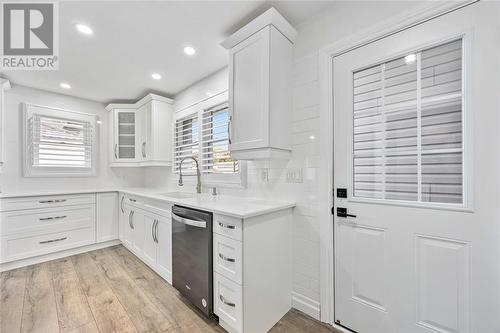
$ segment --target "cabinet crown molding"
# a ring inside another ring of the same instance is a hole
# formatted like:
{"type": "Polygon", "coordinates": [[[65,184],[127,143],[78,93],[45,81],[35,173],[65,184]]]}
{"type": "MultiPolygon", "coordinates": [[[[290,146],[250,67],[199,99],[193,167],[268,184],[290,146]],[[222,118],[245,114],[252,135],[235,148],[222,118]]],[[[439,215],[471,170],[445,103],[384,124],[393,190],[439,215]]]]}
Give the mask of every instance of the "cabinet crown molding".
{"type": "Polygon", "coordinates": [[[169,98],[154,94],[150,93],[136,102],[137,103],[113,103],[109,104],[106,106],[106,110],[110,111],[114,109],[137,109],[144,105],[145,104],[152,101],[158,101],[163,102],[169,104],[173,104],[174,100],[169,98]]]}
{"type": "Polygon", "coordinates": [[[249,37],[267,26],[272,25],[292,43],[296,40],[298,33],[290,23],[273,7],[272,7],[246,25],[234,33],[220,44],[225,48],[230,49],[249,37]]]}

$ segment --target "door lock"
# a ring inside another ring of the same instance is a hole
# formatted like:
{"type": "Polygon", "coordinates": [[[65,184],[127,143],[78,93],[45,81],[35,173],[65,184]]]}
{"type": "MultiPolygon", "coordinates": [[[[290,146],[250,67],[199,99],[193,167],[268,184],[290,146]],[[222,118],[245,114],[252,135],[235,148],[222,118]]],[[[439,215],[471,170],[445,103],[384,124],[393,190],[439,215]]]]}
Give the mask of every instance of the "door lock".
{"type": "Polygon", "coordinates": [[[349,217],[356,218],[356,215],[350,214],[347,213],[347,208],[339,207],[337,207],[337,217],[341,217],[345,218],[349,217]]]}

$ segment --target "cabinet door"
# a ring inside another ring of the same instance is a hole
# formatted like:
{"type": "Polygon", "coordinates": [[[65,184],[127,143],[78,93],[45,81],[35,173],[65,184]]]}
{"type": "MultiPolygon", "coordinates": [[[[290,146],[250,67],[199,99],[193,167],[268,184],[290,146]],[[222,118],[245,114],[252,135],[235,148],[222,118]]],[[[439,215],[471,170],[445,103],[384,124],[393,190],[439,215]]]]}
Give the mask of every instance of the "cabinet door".
{"type": "Polygon", "coordinates": [[[142,258],[143,256],[143,252],[142,250],[144,238],[144,214],[132,208],[130,217],[131,227],[131,237],[130,237],[132,245],[132,251],[137,255],[142,258]]]}
{"type": "Polygon", "coordinates": [[[237,150],[268,147],[269,143],[269,61],[269,26],[248,38],[230,50],[229,79],[229,104],[231,112],[230,135],[231,142],[229,150],[237,150]]]}
{"type": "Polygon", "coordinates": [[[115,142],[113,154],[113,159],[116,161],[135,161],[137,153],[137,140],[136,136],[137,132],[136,119],[136,110],[115,110],[115,142]]]}
{"type": "Polygon", "coordinates": [[[147,161],[151,159],[152,150],[151,127],[151,111],[152,113],[151,103],[148,103],[139,108],[136,115],[137,119],[138,128],[140,128],[138,139],[139,145],[139,153],[138,160],[147,161]]]}
{"type": "Polygon", "coordinates": [[[147,214],[144,217],[144,235],[142,247],[143,259],[146,263],[152,267],[156,266],[157,256],[157,246],[155,232],[156,224],[157,220],[156,216],[147,214]]]}
{"type": "Polygon", "coordinates": [[[97,230],[97,242],[102,242],[117,239],[119,232],[118,218],[117,214],[119,213],[118,208],[118,198],[116,192],[111,192],[109,193],[97,193],[97,224],[96,222],[97,230]]]}
{"type": "Polygon", "coordinates": [[[120,201],[119,222],[119,239],[128,249],[132,249],[132,244],[131,240],[132,228],[131,223],[132,215],[132,211],[130,206],[124,204],[123,200],[124,196],[122,193],[120,201]]]}
{"type": "Polygon", "coordinates": [[[170,217],[160,217],[157,226],[156,235],[158,243],[157,250],[157,271],[167,282],[172,283],[172,226],[170,217]]]}

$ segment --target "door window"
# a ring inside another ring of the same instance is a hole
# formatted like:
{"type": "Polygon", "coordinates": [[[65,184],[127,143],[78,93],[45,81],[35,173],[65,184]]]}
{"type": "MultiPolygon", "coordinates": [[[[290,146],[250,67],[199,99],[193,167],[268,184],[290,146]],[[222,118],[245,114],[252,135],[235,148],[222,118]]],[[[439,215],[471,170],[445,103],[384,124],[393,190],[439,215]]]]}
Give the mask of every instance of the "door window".
{"type": "Polygon", "coordinates": [[[396,59],[362,69],[353,73],[353,179],[354,197],[387,200],[463,204],[463,78],[462,39],[407,54],[396,59]]]}

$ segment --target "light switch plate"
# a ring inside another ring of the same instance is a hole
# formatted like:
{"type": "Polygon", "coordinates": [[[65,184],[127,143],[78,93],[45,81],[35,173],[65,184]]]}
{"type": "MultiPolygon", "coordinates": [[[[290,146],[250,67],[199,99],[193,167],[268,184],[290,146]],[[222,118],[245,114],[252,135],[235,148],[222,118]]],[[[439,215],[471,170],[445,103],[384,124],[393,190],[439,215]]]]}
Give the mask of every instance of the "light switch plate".
{"type": "Polygon", "coordinates": [[[300,168],[287,168],[286,171],[286,179],[287,183],[302,183],[303,181],[303,176],[302,169],[300,168]]]}

